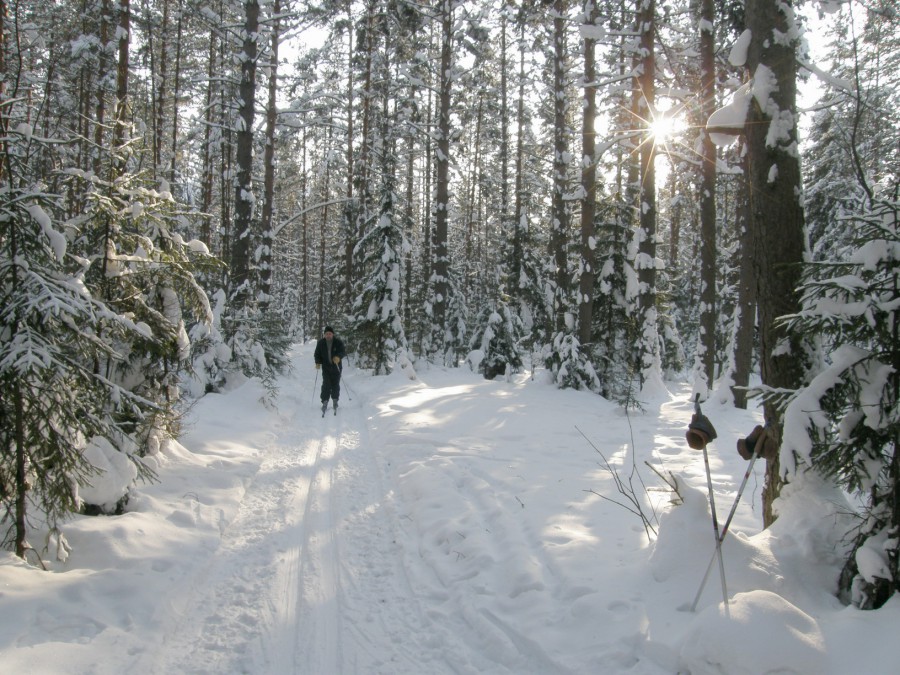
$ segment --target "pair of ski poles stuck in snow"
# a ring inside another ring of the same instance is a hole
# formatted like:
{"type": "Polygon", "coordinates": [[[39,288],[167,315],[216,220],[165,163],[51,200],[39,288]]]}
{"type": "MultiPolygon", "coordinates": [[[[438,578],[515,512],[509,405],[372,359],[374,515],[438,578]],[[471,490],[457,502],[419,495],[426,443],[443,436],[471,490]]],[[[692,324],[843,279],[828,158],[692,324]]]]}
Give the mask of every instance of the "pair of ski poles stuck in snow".
{"type": "Polygon", "coordinates": [[[702,413],[698,394],[695,399],[695,411],[686,434],[688,445],[693,449],[702,450],[706,474],[711,514],[715,540],[715,549],[690,609],[691,613],[695,611],[714,564],[717,559],[719,569],[724,607],[726,616],[730,616],[729,604],[722,549],[722,544],[735,513],[763,443],[763,438],[756,431],[742,441],[744,445],[744,451],[751,453],[750,460],[732,506],[723,527],[720,532],[718,521],[711,476],[707,445],[718,436],[712,424],[702,413]]]}

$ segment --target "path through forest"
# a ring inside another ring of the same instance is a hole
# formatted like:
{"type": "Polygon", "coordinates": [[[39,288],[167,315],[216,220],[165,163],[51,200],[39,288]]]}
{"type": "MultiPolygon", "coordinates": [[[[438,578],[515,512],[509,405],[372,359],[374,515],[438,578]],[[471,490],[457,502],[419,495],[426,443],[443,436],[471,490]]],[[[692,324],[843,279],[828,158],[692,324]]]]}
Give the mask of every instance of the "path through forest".
{"type": "MultiPolygon", "coordinates": [[[[673,398],[648,417],[624,418],[616,405],[584,392],[564,391],[520,377],[518,382],[487,381],[463,369],[436,369],[409,380],[400,373],[377,379],[347,370],[339,414],[321,417],[312,374],[312,345],[295,348],[293,373],[282,378],[276,406],[255,420],[264,433],[242,430],[240,414],[226,396],[201,402],[205,428],[183,442],[207,454],[232,443],[229,457],[257,456],[256,469],[245,472],[241,494],[187,574],[174,578],[166,609],[159,611],[161,644],[135,655],[135,672],[219,674],[224,673],[337,675],[341,674],[546,673],[604,672],[656,675],[677,670],[677,657],[668,644],[680,630],[650,640],[650,615],[670,628],[684,624],[676,609],[689,598],[682,586],[657,587],[648,563],[647,530],[616,499],[614,480],[596,450],[631,474],[647,458],[701,482],[697,454],[685,449],[682,432],[691,407],[684,398],[673,398]]],[[[667,505],[668,491],[652,486],[640,495],[660,511],[667,505]]]]}

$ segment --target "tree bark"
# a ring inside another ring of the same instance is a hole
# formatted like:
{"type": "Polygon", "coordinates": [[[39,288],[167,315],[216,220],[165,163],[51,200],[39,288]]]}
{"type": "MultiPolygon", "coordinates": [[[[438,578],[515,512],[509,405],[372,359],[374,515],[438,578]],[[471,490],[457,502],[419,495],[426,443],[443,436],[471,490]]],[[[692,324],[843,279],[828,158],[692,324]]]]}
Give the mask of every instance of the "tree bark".
{"type": "Polygon", "coordinates": [[[111,13],[110,0],[102,0],[99,22],[99,39],[98,62],[96,84],[96,98],[93,158],[93,170],[95,174],[100,175],[102,168],[102,154],[106,107],[106,78],[108,71],[108,56],[109,26],[111,22],[111,13]]]}
{"type": "MultiPolygon", "coordinates": [[[[583,346],[593,342],[593,317],[595,270],[595,235],[596,192],[595,119],[597,115],[596,93],[595,50],[596,41],[587,33],[584,40],[584,104],[582,120],[582,169],[581,254],[582,261],[579,285],[579,340],[583,346]]],[[[599,15],[596,4],[593,0],[585,0],[584,23],[589,27],[594,27],[595,21],[599,15]]]]}
{"type": "MultiPolygon", "coordinates": [[[[757,281],[762,383],[768,387],[794,389],[801,385],[804,372],[802,346],[776,322],[779,317],[798,311],[800,307],[798,288],[804,249],[804,214],[801,202],[801,174],[797,149],[795,44],[783,38],[791,34],[793,20],[791,2],[776,3],[769,0],[746,0],[746,23],[753,36],[748,52],[747,67],[759,93],[752,100],[746,126],[750,190],[750,224],[754,245],[754,268],[757,281]]],[[[778,456],[767,459],[766,482],[763,492],[763,522],[767,526],[776,520],[772,505],[782,486],[778,456]]],[[[773,404],[764,405],[765,419],[780,441],[783,423],[773,404]]]]}
{"type": "Polygon", "coordinates": [[[637,86],[639,120],[643,120],[644,132],[640,148],[639,229],[637,236],[637,257],[635,264],[638,280],[638,304],[641,334],[640,339],[639,368],[642,384],[646,381],[647,375],[655,369],[659,359],[656,274],[657,232],[656,179],[655,165],[656,147],[650,126],[656,114],[655,103],[655,82],[656,72],[655,49],[655,0],[638,0],[637,27],[640,43],[640,50],[637,86]]]}
{"type": "Polygon", "coordinates": [[[273,0],[272,13],[275,17],[272,27],[270,47],[270,57],[264,155],[264,181],[261,225],[260,286],[260,292],[265,307],[268,303],[271,291],[273,231],[274,226],[273,219],[275,208],[275,137],[277,117],[278,55],[280,32],[280,19],[281,5],[280,0],[273,0]]]}
{"type": "Polygon", "coordinates": [[[656,307],[656,271],[655,267],[657,227],[655,154],[655,141],[652,135],[651,125],[655,112],[655,0],[638,0],[639,6],[637,18],[641,53],[638,78],[639,115],[644,125],[644,135],[640,150],[639,226],[641,230],[639,241],[638,279],[641,287],[639,308],[643,319],[649,310],[656,307]]]}
{"type": "MultiPolygon", "coordinates": [[[[129,55],[130,43],[130,20],[131,16],[129,0],[119,0],[118,57],[116,81],[116,108],[112,147],[113,153],[117,154],[125,143],[125,128],[129,113],[128,90],[128,78],[130,67],[129,55]]],[[[114,160],[117,176],[125,170],[126,162],[123,154],[114,160]]]]}
{"type": "MultiPolygon", "coordinates": [[[[707,392],[712,387],[715,375],[716,313],[716,173],[716,149],[705,126],[700,126],[701,156],[700,221],[700,278],[701,282],[700,297],[700,329],[698,351],[707,392]]],[[[714,0],[702,0],[700,22],[700,94],[702,119],[707,120],[715,111],[715,42],[714,27],[715,15],[714,0]]]]}
{"type": "Polygon", "coordinates": [[[519,35],[518,42],[519,55],[518,74],[518,88],[516,108],[516,144],[515,177],[515,197],[511,270],[512,285],[511,292],[513,299],[520,302],[522,294],[520,284],[525,241],[527,229],[527,215],[525,209],[524,180],[524,141],[525,119],[525,22],[524,17],[520,15],[518,22],[519,35]]]}
{"type": "Polygon", "coordinates": [[[444,2],[440,4],[441,42],[440,76],[438,93],[437,150],[435,159],[436,175],[436,189],[434,209],[435,222],[433,248],[434,272],[433,335],[439,344],[433,344],[433,348],[442,350],[449,290],[448,212],[450,196],[449,186],[450,168],[450,144],[451,124],[450,113],[452,78],[453,20],[452,2],[444,2]]]}
{"type": "Polygon", "coordinates": [[[255,114],[256,66],[260,7],[257,0],[244,0],[245,20],[242,32],[241,75],[238,98],[238,109],[239,117],[236,144],[237,179],[235,185],[235,217],[231,259],[231,286],[232,299],[239,307],[250,298],[250,254],[253,231],[254,204],[252,179],[253,143],[253,129],[255,114]]]}
{"type": "MultiPolygon", "coordinates": [[[[736,325],[734,329],[733,361],[734,365],[733,379],[735,387],[733,391],[735,407],[742,409],[747,407],[747,388],[751,372],[754,338],[756,323],[756,288],[754,278],[754,264],[753,241],[750,222],[749,201],[749,180],[745,178],[740,181],[735,210],[740,241],[740,260],[736,325]]],[[[743,176],[747,177],[748,169],[746,157],[743,162],[743,176]]]]}
{"type": "Polygon", "coordinates": [[[554,261],[556,290],[554,299],[555,331],[565,330],[565,315],[568,304],[569,278],[567,251],[569,222],[565,198],[568,184],[567,175],[568,137],[566,121],[567,105],[565,91],[565,68],[567,60],[566,47],[566,0],[555,0],[553,11],[553,92],[554,112],[553,135],[554,143],[553,166],[553,186],[551,202],[550,253],[554,261]]]}
{"type": "Polygon", "coordinates": [[[153,41],[155,31],[152,23],[148,20],[149,29],[148,39],[151,63],[152,88],[155,92],[155,108],[153,142],[153,167],[154,173],[160,169],[162,161],[162,149],[163,143],[166,96],[168,61],[168,47],[167,36],[168,32],[170,0],[163,0],[163,7],[162,22],[159,28],[159,77],[154,77],[153,66],[156,59],[154,58],[153,41]],[[156,86],[157,79],[159,84],[156,86]]]}
{"type": "Polygon", "coordinates": [[[215,72],[217,38],[214,30],[211,30],[209,36],[209,45],[207,71],[208,80],[206,89],[204,110],[203,169],[201,184],[201,213],[200,238],[209,248],[212,244],[211,217],[210,212],[212,204],[214,178],[212,145],[211,143],[214,118],[213,109],[213,76],[215,72]]]}
{"type": "Polygon", "coordinates": [[[178,16],[176,36],[176,51],[174,67],[174,78],[172,100],[172,121],[171,150],[169,179],[173,184],[176,179],[176,164],[177,156],[179,101],[181,81],[182,49],[183,37],[183,23],[184,13],[183,0],[179,0],[178,9],[178,16]]]}
{"type": "Polygon", "coordinates": [[[353,29],[351,3],[347,4],[348,42],[347,71],[347,144],[346,155],[347,173],[347,203],[343,211],[345,234],[343,257],[344,269],[344,289],[348,304],[353,304],[353,253],[356,241],[354,234],[356,230],[356,209],[354,205],[354,184],[356,168],[354,162],[354,88],[355,84],[353,68],[354,54],[353,29]]]}

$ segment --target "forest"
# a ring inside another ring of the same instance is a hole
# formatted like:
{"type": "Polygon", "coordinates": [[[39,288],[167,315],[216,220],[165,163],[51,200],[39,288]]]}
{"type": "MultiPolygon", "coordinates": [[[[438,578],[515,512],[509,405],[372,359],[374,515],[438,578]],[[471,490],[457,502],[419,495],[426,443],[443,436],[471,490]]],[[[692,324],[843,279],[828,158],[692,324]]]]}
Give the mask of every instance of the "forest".
{"type": "Polygon", "coordinates": [[[236,372],[272,384],[290,346],[335,325],[357,365],[377,376],[415,364],[471,368],[491,379],[534,367],[548,370],[560,388],[586,389],[628,407],[640,407],[641,391],[672,378],[689,378],[699,401],[724,389],[739,407],[760,396],[766,416],[766,524],[776,519],[770,505],[793,471],[817,469],[860,498],[853,552],[873,550],[885,560],[885,579],[861,580],[852,554],[840,582],[848,601],[880,606],[900,584],[900,458],[896,456],[900,387],[898,187],[900,182],[900,14],[893,0],[630,0],[483,0],[309,0],[0,0],[0,495],[3,544],[25,560],[38,558],[27,536],[38,521],[55,537],[66,514],[110,511],[82,501],[73,485],[99,470],[95,457],[127,462],[136,480],[155,478],[142,459],[179,431],[180,413],[190,400],[221,389],[236,372]],[[817,81],[817,101],[801,109],[797,86],[817,81]]]}

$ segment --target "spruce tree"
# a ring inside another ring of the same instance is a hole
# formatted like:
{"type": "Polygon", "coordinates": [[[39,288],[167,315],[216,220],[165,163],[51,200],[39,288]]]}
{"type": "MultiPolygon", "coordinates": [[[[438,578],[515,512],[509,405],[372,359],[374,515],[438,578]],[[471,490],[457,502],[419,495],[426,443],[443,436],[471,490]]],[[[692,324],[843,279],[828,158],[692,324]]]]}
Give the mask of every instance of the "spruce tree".
{"type": "Polygon", "coordinates": [[[786,323],[795,334],[820,336],[830,357],[827,366],[792,398],[785,411],[785,436],[781,456],[786,470],[811,467],[834,478],[847,491],[860,495],[864,507],[840,581],[840,597],[863,608],[880,607],[900,586],[900,557],[898,551],[900,524],[900,353],[900,324],[896,315],[900,292],[900,203],[881,200],[865,213],[851,220],[856,234],[846,262],[819,262],[807,267],[803,285],[803,309],[786,323]],[[864,556],[867,565],[859,565],[864,556]]]}

